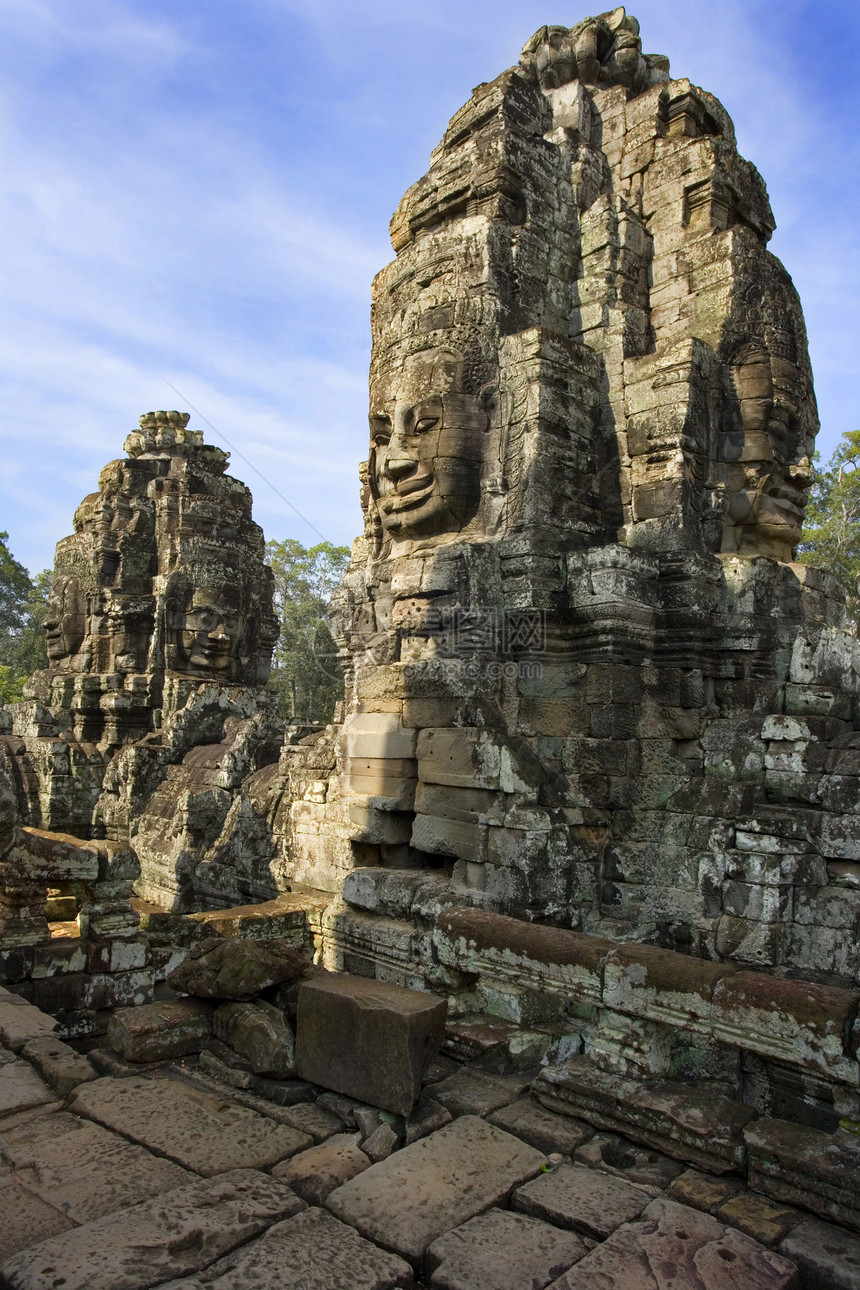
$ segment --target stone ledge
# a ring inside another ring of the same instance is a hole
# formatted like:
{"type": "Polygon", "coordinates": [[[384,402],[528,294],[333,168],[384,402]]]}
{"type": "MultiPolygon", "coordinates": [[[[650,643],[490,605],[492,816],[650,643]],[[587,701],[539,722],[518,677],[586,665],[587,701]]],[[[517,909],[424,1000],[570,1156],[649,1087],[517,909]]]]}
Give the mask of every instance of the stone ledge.
{"type": "Polygon", "coordinates": [[[846,1133],[831,1134],[778,1119],[762,1119],[747,1127],[744,1132],[749,1164],[749,1185],[779,1200],[802,1206],[816,1214],[860,1232],[860,1200],[857,1183],[860,1172],[860,1141],[846,1133]]]}

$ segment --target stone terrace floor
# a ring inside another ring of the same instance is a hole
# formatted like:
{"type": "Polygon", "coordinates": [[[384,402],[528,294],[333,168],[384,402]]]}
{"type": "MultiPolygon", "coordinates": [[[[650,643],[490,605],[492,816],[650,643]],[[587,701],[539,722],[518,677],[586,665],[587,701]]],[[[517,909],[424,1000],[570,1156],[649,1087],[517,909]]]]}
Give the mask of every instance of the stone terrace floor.
{"type": "Polygon", "coordinates": [[[136,1068],[104,1052],[92,1063],[51,1036],[52,1019],[5,1000],[0,1019],[0,1189],[0,1286],[26,1290],[180,1290],[411,1290],[751,1290],[849,1290],[860,1286],[860,1237],[746,1189],[740,1179],[711,1176],[543,1107],[528,1094],[531,1072],[496,1077],[440,1057],[429,1074],[430,1086],[407,1124],[322,1089],[293,1082],[294,1105],[279,1106],[220,1082],[193,1060],[136,1068]]]}

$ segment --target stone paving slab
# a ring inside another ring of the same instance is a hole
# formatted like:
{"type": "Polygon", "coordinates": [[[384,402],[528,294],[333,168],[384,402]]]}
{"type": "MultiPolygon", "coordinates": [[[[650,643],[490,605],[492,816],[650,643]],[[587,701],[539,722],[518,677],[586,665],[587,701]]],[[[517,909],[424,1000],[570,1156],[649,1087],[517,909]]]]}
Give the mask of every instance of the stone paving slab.
{"type": "Polygon", "coordinates": [[[337,1116],[312,1102],[306,1102],[284,1111],[280,1118],[282,1122],[290,1125],[301,1132],[309,1134],[315,1143],[319,1144],[334,1134],[340,1134],[343,1129],[343,1123],[337,1116]]]}
{"type": "Polygon", "coordinates": [[[548,1110],[529,1097],[524,1097],[500,1108],[488,1116],[490,1122],[520,1138],[546,1154],[557,1153],[570,1155],[594,1134],[593,1127],[571,1117],[557,1114],[548,1110]]]}
{"type": "Polygon", "coordinates": [[[512,1208],[564,1228],[576,1231],[593,1239],[602,1240],[622,1224],[639,1216],[653,1198],[649,1193],[616,1177],[578,1165],[570,1165],[545,1173],[517,1190],[512,1197],[512,1208]]]}
{"type": "Polygon", "coordinates": [[[668,1189],[668,1198],[710,1213],[716,1208],[744,1190],[744,1183],[737,1179],[720,1178],[689,1168],[672,1181],[668,1189]]]}
{"type": "Polygon", "coordinates": [[[426,1089],[427,1094],[446,1108],[455,1116],[466,1115],[484,1116],[516,1100],[528,1086],[530,1076],[523,1078],[519,1076],[499,1076],[464,1068],[441,1082],[426,1089]]]}
{"type": "Polygon", "coordinates": [[[13,1060],[0,1063],[0,1116],[49,1103],[55,1101],[55,1095],[40,1078],[28,1063],[22,1060],[13,1060]]]}
{"type": "Polygon", "coordinates": [[[431,1245],[427,1253],[426,1264],[432,1290],[542,1290],[585,1255],[588,1248],[579,1236],[522,1214],[492,1208],[441,1237],[431,1245]]]}
{"type": "Polygon", "coordinates": [[[323,1210],[311,1209],[271,1228],[265,1235],[216,1263],[200,1275],[163,1285],[160,1290],[330,1290],[410,1290],[413,1284],[412,1268],[401,1259],[378,1248],[323,1210]]]}
{"type": "Polygon", "coordinates": [[[0,1168],[0,1211],[2,1215],[0,1226],[0,1263],[20,1251],[37,1242],[75,1229],[76,1224],[52,1206],[46,1203],[17,1181],[11,1168],[0,1168]]]}
{"type": "Polygon", "coordinates": [[[305,1205],[287,1187],[266,1175],[253,1170],[235,1170],[214,1179],[200,1179],[141,1204],[101,1218],[62,1235],[42,1241],[6,1260],[0,1267],[0,1284],[9,1290],[143,1290],[205,1268],[230,1251],[254,1238],[270,1225],[303,1209],[305,1205]]]}
{"type": "Polygon", "coordinates": [[[779,1252],[796,1264],[801,1271],[803,1290],[860,1290],[860,1237],[831,1224],[812,1218],[805,1218],[778,1245],[779,1252]]]}
{"type": "Polygon", "coordinates": [[[739,1229],[760,1243],[771,1248],[777,1245],[800,1220],[803,1216],[799,1210],[772,1202],[766,1197],[753,1191],[745,1191],[717,1206],[712,1212],[719,1221],[739,1229]]]}
{"type": "Polygon", "coordinates": [[[53,1018],[14,994],[5,992],[0,998],[0,1039],[5,1046],[18,1053],[30,1040],[48,1037],[54,1034],[58,1028],[58,1022],[53,1018]]]}
{"type": "Polygon", "coordinates": [[[632,1142],[616,1134],[598,1133],[575,1151],[575,1160],[591,1167],[595,1167],[631,1182],[654,1189],[658,1192],[665,1190],[684,1170],[683,1164],[658,1152],[632,1142]]]}
{"type": "Polygon", "coordinates": [[[65,1097],[80,1083],[97,1079],[97,1072],[88,1058],[80,1054],[53,1035],[29,1041],[22,1050],[22,1057],[33,1065],[39,1074],[59,1096],[65,1097]]]}
{"type": "Polygon", "coordinates": [[[552,1285],[552,1290],[801,1290],[801,1283],[795,1263],[766,1249],[742,1233],[725,1227],[711,1216],[662,1198],[652,1201],[638,1222],[623,1225],[552,1285]]]}
{"type": "Polygon", "coordinates": [[[417,1264],[432,1241],[481,1212],[503,1202],[514,1187],[537,1174],[545,1159],[542,1153],[476,1116],[464,1116],[439,1131],[401,1150],[352,1179],[329,1195],[327,1207],[339,1218],[357,1228],[360,1233],[417,1264]]]}
{"type": "Polygon", "coordinates": [[[272,1174],[291,1188],[310,1205],[322,1205],[331,1192],[370,1167],[371,1161],[358,1145],[358,1134],[336,1134],[326,1141],[274,1166],[272,1174]]]}
{"type": "Polygon", "coordinates": [[[71,1109],[96,1121],[206,1177],[237,1168],[266,1168],[314,1144],[310,1136],[231,1101],[172,1078],[153,1080],[138,1076],[117,1080],[108,1077],[80,1086],[70,1100],[71,1109]]]}
{"type": "Polygon", "coordinates": [[[14,1169],[18,1182],[43,1201],[80,1225],[120,1209],[128,1207],[195,1180],[194,1176],[173,1162],[156,1156],[104,1127],[63,1112],[54,1112],[5,1132],[0,1125],[0,1149],[4,1158],[14,1169]]]}

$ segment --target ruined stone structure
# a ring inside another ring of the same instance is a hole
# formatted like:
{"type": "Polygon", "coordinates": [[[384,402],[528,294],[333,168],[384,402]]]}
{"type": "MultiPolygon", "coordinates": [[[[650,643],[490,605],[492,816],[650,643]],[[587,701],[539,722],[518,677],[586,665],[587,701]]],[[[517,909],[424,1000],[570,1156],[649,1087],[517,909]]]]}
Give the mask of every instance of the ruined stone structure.
{"type": "Polygon", "coordinates": [[[75,533],[58,544],[46,630],[50,666],[31,680],[26,702],[16,705],[4,752],[29,822],[84,837],[103,836],[123,843],[143,828],[136,845],[144,858],[141,888],[169,900],[181,887],[193,902],[185,858],[191,835],[195,861],[218,834],[234,798],[227,790],[261,765],[276,759],[282,734],[264,690],[277,629],[272,607],[272,578],[263,561],[263,534],[252,520],[250,490],[226,474],[227,453],[204,443],[201,432],[187,429],[188,413],[146,413],[125,444],[127,456],[104,467],[97,492],[84,499],[75,515],[75,533]]]}
{"type": "Polygon", "coordinates": [[[854,983],[858,970],[857,700],[860,652],[843,622],[842,593],[827,575],[794,563],[817,423],[802,313],[788,274],[766,248],[774,223],[762,178],[737,152],[731,120],[714,96],[669,75],[666,59],[642,55],[637,23],[620,9],[570,29],[543,28],[526,45],[519,65],[480,87],[452,120],[425,176],[406,193],[390,224],[396,258],[374,281],[369,458],[362,472],[366,524],[336,606],[347,682],[347,719],[305,751],[289,805],[287,867],[291,880],[342,894],[346,902],[329,922],[336,961],[401,979],[441,979],[426,936],[442,901],[836,983],[854,983]]]}
{"type": "MultiPolygon", "coordinates": [[[[269,583],[247,492],[175,414],[150,414],[77,514],[75,535],[59,545],[47,670],[37,678],[2,752],[30,821],[135,849],[146,931],[162,963],[208,933],[281,939],[333,969],[448,995],[454,1056],[498,1060],[505,1034],[505,1069],[545,1061],[531,1092],[542,1105],[718,1174],[747,1169],[767,1193],[857,1226],[856,1200],[845,1197],[830,1137],[860,1127],[860,949],[860,646],[846,625],[844,592],[830,576],[795,562],[817,422],[802,314],[788,274],[766,248],[774,224],[762,179],[737,153],[732,124],[719,102],[641,51],[637,21],[618,9],[570,28],[542,28],[525,46],[519,65],[475,90],[391,220],[395,259],[374,281],[369,455],[361,470],[365,525],[333,609],[346,686],[343,710],[325,731],[282,730],[261,689],[274,636],[269,583]]],[[[8,927],[41,930],[39,904],[48,869],[28,862],[5,875],[8,927]]],[[[273,1081],[232,1063],[222,1039],[211,1068],[266,1096],[273,1081]]],[[[75,841],[73,864],[107,882],[102,862],[75,841]]]]}

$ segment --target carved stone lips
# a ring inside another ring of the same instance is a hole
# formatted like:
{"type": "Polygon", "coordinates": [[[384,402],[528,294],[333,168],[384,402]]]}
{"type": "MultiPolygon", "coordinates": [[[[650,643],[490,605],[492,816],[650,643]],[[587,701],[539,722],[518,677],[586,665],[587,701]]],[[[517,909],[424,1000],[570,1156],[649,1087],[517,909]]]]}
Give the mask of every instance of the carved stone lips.
{"type": "Polygon", "coordinates": [[[397,483],[393,492],[388,494],[382,504],[382,509],[388,514],[398,511],[412,508],[421,504],[431,493],[435,482],[433,476],[423,475],[416,478],[410,478],[397,483]]]}

